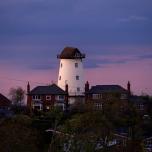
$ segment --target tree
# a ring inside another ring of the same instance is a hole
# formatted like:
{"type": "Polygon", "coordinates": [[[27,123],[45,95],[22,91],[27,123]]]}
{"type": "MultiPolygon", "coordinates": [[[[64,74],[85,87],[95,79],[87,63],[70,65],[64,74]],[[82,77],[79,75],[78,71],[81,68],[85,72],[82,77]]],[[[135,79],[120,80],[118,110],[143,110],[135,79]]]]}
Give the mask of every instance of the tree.
{"type": "Polygon", "coordinates": [[[112,141],[112,137],[113,127],[110,121],[99,111],[93,111],[89,112],[77,114],[76,114],[66,121],[61,129],[61,131],[65,133],[65,137],[66,137],[64,143],[67,143],[67,148],[68,146],[69,151],[73,152],[80,151],[85,151],[89,152],[94,151],[106,151],[106,150],[110,152],[111,148],[110,146],[109,148],[109,142],[112,141]],[[97,144],[101,146],[103,148],[98,147],[97,144]]]}
{"type": "Polygon", "coordinates": [[[12,101],[14,105],[22,105],[24,97],[25,97],[25,91],[20,87],[16,87],[18,88],[11,88],[9,92],[9,96],[10,96],[12,101]]]}
{"type": "Polygon", "coordinates": [[[32,119],[29,117],[25,115],[17,115],[13,117],[2,121],[1,120],[0,129],[0,151],[3,152],[42,152],[46,151],[45,147],[44,147],[45,145],[43,137],[41,134],[41,132],[37,129],[33,127],[32,126],[32,119]]]}

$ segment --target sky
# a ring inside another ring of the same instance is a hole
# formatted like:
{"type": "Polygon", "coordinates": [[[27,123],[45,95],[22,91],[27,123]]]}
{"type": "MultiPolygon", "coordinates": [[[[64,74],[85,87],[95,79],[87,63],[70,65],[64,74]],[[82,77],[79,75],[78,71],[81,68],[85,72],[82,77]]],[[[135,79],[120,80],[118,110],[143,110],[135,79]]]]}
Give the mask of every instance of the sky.
{"type": "Polygon", "coordinates": [[[1,0],[0,3],[0,87],[0,92],[6,95],[8,95],[10,88],[20,86],[26,89],[27,82],[30,81],[31,87],[49,84],[57,82],[59,60],[55,57],[67,46],[77,47],[82,52],[86,54],[86,58],[84,59],[85,81],[89,81],[90,85],[105,84],[118,84],[126,88],[127,81],[131,81],[131,88],[133,93],[139,95],[143,93],[152,95],[152,10],[152,0],[70,0],[1,0]]]}

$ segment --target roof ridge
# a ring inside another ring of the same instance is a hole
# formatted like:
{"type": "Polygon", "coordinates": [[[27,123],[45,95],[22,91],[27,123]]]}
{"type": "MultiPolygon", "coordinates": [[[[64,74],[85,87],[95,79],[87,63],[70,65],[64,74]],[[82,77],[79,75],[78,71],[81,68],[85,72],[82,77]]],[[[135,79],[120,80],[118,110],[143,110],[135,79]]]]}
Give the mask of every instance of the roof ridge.
{"type": "Polygon", "coordinates": [[[44,86],[38,86],[34,88],[30,91],[30,94],[67,94],[66,91],[65,91],[56,84],[55,83],[50,85],[44,86]]]}

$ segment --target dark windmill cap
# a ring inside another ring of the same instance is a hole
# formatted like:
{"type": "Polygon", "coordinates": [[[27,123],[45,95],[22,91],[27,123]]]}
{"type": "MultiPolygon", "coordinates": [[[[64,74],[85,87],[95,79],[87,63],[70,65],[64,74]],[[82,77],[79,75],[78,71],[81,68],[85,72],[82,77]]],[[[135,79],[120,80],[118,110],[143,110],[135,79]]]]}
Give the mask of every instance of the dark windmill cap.
{"type": "Polygon", "coordinates": [[[62,59],[80,59],[85,58],[85,54],[82,54],[77,48],[71,47],[65,47],[61,53],[62,54],[57,55],[57,58],[62,59]]]}

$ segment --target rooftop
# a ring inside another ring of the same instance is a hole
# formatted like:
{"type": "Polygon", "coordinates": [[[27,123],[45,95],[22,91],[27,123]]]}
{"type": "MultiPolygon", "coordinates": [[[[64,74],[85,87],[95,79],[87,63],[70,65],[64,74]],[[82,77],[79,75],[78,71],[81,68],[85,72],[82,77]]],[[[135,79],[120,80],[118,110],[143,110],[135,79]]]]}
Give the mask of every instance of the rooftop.
{"type": "Polygon", "coordinates": [[[36,87],[32,90],[31,90],[29,94],[32,95],[51,95],[49,94],[58,95],[63,95],[67,94],[67,93],[55,84],[53,84],[49,86],[38,86],[36,87]]]}
{"type": "Polygon", "coordinates": [[[3,106],[9,106],[11,103],[11,101],[3,95],[1,93],[0,95],[0,104],[3,106]]]}
{"type": "Polygon", "coordinates": [[[89,89],[88,93],[98,93],[113,92],[118,92],[127,93],[127,90],[122,87],[118,85],[95,85],[97,86],[92,86],[90,90],[89,89]]]}
{"type": "Polygon", "coordinates": [[[61,53],[62,54],[57,55],[57,58],[62,59],[80,59],[85,58],[85,54],[82,54],[77,48],[71,47],[65,47],[61,53]]]}

